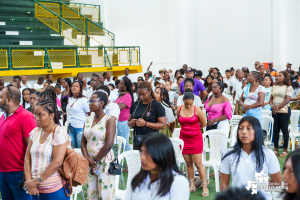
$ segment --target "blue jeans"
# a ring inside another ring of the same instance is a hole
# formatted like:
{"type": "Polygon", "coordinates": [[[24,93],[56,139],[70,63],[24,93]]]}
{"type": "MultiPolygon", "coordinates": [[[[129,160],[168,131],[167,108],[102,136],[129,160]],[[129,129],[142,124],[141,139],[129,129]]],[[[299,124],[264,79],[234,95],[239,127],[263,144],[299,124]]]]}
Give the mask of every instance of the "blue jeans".
{"type": "Polygon", "coordinates": [[[32,200],[69,200],[70,198],[71,197],[67,197],[64,191],[64,188],[62,188],[57,191],[52,193],[39,193],[39,195],[38,196],[34,195],[32,196],[32,200]]]}
{"type": "Polygon", "coordinates": [[[20,181],[23,181],[23,172],[0,172],[0,188],[1,196],[2,200],[30,200],[32,199],[30,195],[22,188],[19,188],[18,186],[20,181]]]}
{"type": "Polygon", "coordinates": [[[81,148],[81,142],[83,130],[83,128],[75,128],[70,125],[69,126],[69,134],[71,138],[71,141],[73,148],[81,148]]]}
{"type": "Polygon", "coordinates": [[[262,126],[262,110],[258,108],[256,108],[248,110],[246,114],[243,114],[243,117],[247,116],[251,116],[256,117],[259,121],[262,126]]]}
{"type": "Polygon", "coordinates": [[[131,149],[129,143],[129,135],[130,127],[129,129],[127,122],[129,121],[118,121],[117,128],[117,135],[125,138],[126,139],[125,150],[126,151],[130,151],[131,149]]]}

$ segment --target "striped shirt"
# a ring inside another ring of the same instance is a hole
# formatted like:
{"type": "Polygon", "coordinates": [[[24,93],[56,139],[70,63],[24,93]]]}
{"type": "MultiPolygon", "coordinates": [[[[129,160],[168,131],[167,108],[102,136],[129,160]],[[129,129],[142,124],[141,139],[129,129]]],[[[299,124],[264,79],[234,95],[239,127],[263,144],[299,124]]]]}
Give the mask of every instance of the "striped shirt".
{"type": "MultiPolygon", "coordinates": [[[[40,144],[40,137],[42,129],[38,128],[33,129],[30,134],[30,138],[32,141],[32,145],[30,150],[31,156],[31,173],[34,180],[38,175],[42,174],[52,161],[52,155],[53,145],[59,145],[63,144],[68,141],[69,143],[68,148],[71,148],[70,143],[71,145],[71,139],[69,135],[65,131],[63,127],[57,126],[54,133],[54,139],[53,139],[53,134],[50,134],[47,139],[43,144],[40,144]]],[[[52,176],[38,184],[37,186],[40,193],[52,193],[62,188],[63,186],[62,178],[58,170],[52,176]]]]}

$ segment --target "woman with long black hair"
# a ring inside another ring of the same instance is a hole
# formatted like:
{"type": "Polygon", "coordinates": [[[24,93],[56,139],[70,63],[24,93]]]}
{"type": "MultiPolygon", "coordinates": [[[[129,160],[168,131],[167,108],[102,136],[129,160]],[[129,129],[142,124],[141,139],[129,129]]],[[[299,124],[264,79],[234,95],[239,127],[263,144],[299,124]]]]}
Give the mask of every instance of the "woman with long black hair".
{"type": "Polygon", "coordinates": [[[128,186],[124,199],[127,200],[138,200],[148,198],[146,199],[159,200],[189,200],[189,188],[187,179],[182,175],[177,165],[174,150],[171,142],[169,138],[165,135],[158,132],[150,133],[145,136],[139,147],[142,166],[140,172],[133,178],[130,186],[128,186]]]}
{"type": "Polygon", "coordinates": [[[119,92],[119,96],[115,102],[119,105],[120,109],[120,116],[119,116],[117,128],[118,136],[123,136],[126,140],[125,151],[127,151],[131,150],[129,143],[129,132],[130,130],[128,126],[128,121],[130,109],[134,101],[133,93],[131,88],[132,84],[130,79],[126,77],[123,77],[118,86],[119,92]]]}
{"type": "MultiPolygon", "coordinates": [[[[222,159],[221,166],[221,191],[228,189],[230,181],[230,175],[232,180],[232,187],[244,187],[248,185],[248,181],[254,181],[254,183],[257,183],[256,177],[257,173],[260,173],[259,177],[263,176],[263,181],[258,181],[268,187],[268,182],[281,185],[281,177],[280,166],[278,160],[275,155],[271,150],[264,146],[263,132],[260,123],[257,118],[250,116],[246,116],[241,119],[239,123],[237,133],[232,133],[237,135],[237,141],[235,145],[231,148],[224,152],[222,159]],[[272,180],[267,181],[269,173],[272,180]]],[[[272,196],[270,192],[262,192],[266,200],[271,200],[272,196]]]]}
{"type": "Polygon", "coordinates": [[[172,108],[170,104],[168,91],[164,88],[160,87],[158,87],[155,89],[154,96],[155,100],[159,102],[164,107],[166,116],[167,124],[166,128],[162,130],[158,131],[170,137],[172,137],[173,132],[175,128],[175,119],[174,114],[172,108]]]}
{"type": "Polygon", "coordinates": [[[299,200],[300,198],[300,186],[299,188],[300,182],[300,149],[297,149],[288,155],[283,168],[283,177],[285,189],[283,200],[299,200]]]}
{"type": "Polygon", "coordinates": [[[22,95],[22,104],[24,109],[28,109],[30,106],[30,97],[31,89],[29,88],[25,88],[24,90],[23,88],[22,95]]]}
{"type": "Polygon", "coordinates": [[[208,95],[212,90],[212,80],[215,78],[211,75],[208,75],[205,80],[204,85],[204,87],[206,88],[208,95]]]}
{"type": "Polygon", "coordinates": [[[140,100],[133,103],[131,107],[128,122],[128,126],[134,129],[134,135],[135,133],[133,144],[133,149],[138,150],[144,135],[148,133],[164,129],[166,128],[166,119],[165,110],[163,106],[153,98],[153,92],[152,88],[151,83],[147,82],[141,82],[138,86],[138,95],[140,100]]]}

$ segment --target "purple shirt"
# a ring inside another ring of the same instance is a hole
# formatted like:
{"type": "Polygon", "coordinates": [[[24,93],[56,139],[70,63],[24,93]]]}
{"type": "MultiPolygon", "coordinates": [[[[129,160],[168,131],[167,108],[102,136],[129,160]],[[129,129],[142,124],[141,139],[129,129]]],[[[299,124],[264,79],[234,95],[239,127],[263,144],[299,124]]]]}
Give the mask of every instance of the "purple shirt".
{"type": "MultiPolygon", "coordinates": [[[[194,78],[195,85],[194,86],[193,93],[198,96],[199,96],[199,93],[205,91],[205,87],[204,86],[198,79],[194,78]]],[[[180,85],[180,93],[181,91],[184,95],[184,81],[182,81],[180,85]]]]}

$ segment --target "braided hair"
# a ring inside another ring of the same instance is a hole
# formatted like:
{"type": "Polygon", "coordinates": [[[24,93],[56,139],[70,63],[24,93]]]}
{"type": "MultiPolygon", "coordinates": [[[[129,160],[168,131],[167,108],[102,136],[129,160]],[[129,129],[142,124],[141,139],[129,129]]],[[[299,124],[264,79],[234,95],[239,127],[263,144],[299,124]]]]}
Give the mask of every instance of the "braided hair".
{"type": "Polygon", "coordinates": [[[56,94],[54,90],[49,88],[47,88],[47,89],[39,94],[39,97],[42,97],[44,99],[48,99],[52,100],[56,105],[56,94]]]}
{"type": "Polygon", "coordinates": [[[154,97],[154,96],[151,84],[150,82],[146,82],[144,81],[139,83],[137,88],[140,89],[147,89],[150,93],[150,95],[153,99],[154,97]]]}
{"type": "Polygon", "coordinates": [[[134,102],[133,92],[131,87],[132,83],[130,79],[128,77],[124,77],[122,78],[126,87],[128,92],[130,93],[132,100],[132,105],[134,102]]]}
{"type": "Polygon", "coordinates": [[[168,91],[164,88],[160,87],[155,88],[157,89],[159,88],[161,92],[160,93],[161,100],[162,104],[163,104],[168,107],[171,108],[170,104],[168,91]]]}
{"type": "Polygon", "coordinates": [[[43,100],[38,102],[37,105],[37,106],[41,106],[45,108],[46,111],[48,111],[49,115],[53,113],[54,113],[54,117],[53,119],[55,123],[55,124],[60,125],[60,124],[59,120],[61,119],[60,116],[59,112],[57,108],[56,101],[54,102],[53,100],[49,99],[43,99],[43,100]]]}

